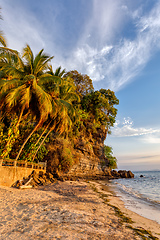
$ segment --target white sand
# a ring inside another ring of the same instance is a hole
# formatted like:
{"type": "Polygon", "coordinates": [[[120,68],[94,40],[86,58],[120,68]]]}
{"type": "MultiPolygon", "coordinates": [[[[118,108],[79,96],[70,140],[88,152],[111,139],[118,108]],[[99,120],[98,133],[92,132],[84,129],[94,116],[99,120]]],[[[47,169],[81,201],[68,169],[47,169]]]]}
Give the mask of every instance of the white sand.
{"type": "Polygon", "coordinates": [[[92,190],[89,186],[94,185],[100,191],[109,194],[110,204],[114,204],[120,208],[122,212],[131,217],[136,222],[131,226],[138,227],[142,227],[152,231],[153,235],[160,237],[160,225],[153,221],[144,218],[124,208],[123,202],[109,192],[102,191],[100,184],[93,182],[86,183],[82,181],[76,182],[66,181],[68,182],[61,182],[48,186],[35,189],[30,189],[22,190],[0,186],[0,240],[8,240],[12,239],[16,240],[49,239],[67,239],[74,240],[79,239],[96,240],[103,239],[108,240],[117,239],[115,240],[142,239],[134,233],[136,232],[127,227],[128,223],[121,223],[121,219],[115,215],[115,212],[113,208],[104,202],[104,199],[100,198],[100,194],[92,190]]]}

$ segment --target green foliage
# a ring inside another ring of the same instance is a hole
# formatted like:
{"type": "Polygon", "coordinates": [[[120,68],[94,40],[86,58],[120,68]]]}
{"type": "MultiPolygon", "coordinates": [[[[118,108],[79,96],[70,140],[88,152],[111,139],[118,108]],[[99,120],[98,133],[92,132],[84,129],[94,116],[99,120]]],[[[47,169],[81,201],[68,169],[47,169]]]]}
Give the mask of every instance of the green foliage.
{"type": "Polygon", "coordinates": [[[75,70],[76,71],[71,71],[65,74],[65,76],[67,76],[71,77],[74,81],[74,83],[76,87],[76,91],[80,96],[81,97],[82,97],[91,92],[94,90],[93,86],[92,81],[88,75],[84,75],[79,73],[79,72],[75,70]]]}
{"type": "Polygon", "coordinates": [[[88,121],[89,115],[90,114],[81,109],[78,109],[77,112],[77,116],[78,116],[76,120],[72,129],[73,130],[75,135],[78,136],[80,131],[84,131],[85,129],[85,127],[84,122],[87,121],[88,121]]]}
{"type": "Polygon", "coordinates": [[[119,102],[114,93],[110,90],[101,89],[100,91],[91,92],[91,93],[83,97],[82,102],[82,108],[87,112],[89,112],[93,119],[98,123],[106,126],[108,130],[115,122],[115,118],[117,113],[117,109],[113,106],[116,104],[116,106],[119,102]]]}
{"type": "Polygon", "coordinates": [[[112,154],[113,154],[112,147],[108,146],[105,145],[104,148],[105,157],[108,159],[109,163],[109,167],[110,169],[114,169],[117,168],[117,161],[116,157],[113,157],[112,154]]]}
{"type": "Polygon", "coordinates": [[[64,137],[60,137],[56,136],[58,137],[52,139],[50,143],[49,145],[48,143],[49,149],[49,154],[48,152],[49,159],[53,159],[52,161],[53,165],[52,166],[52,170],[56,168],[57,169],[61,171],[65,171],[69,170],[72,165],[76,162],[76,157],[74,153],[74,149],[72,145],[71,141],[68,140],[63,138],[64,137]]]}
{"type": "Polygon", "coordinates": [[[133,227],[130,225],[126,226],[130,229],[134,230],[136,233],[138,235],[142,238],[140,239],[146,240],[150,239],[152,240],[156,240],[160,239],[152,235],[152,232],[143,228],[138,227],[138,228],[133,227]]]}
{"type": "Polygon", "coordinates": [[[73,159],[73,155],[70,148],[64,148],[64,146],[61,154],[61,163],[60,165],[62,170],[64,170],[68,169],[72,166],[74,161],[73,159]]]}
{"type": "MultiPolygon", "coordinates": [[[[23,160],[32,161],[33,157],[36,152],[37,149],[39,145],[37,144],[36,144],[38,139],[40,138],[42,131],[42,129],[39,130],[35,133],[34,133],[27,143],[24,148],[24,150],[20,156],[20,159],[23,160]]],[[[34,161],[36,162],[40,161],[39,162],[43,161],[44,157],[47,155],[48,151],[45,144],[43,145],[42,145],[38,152],[34,161]]],[[[45,143],[49,142],[49,138],[47,138],[45,142],[45,143]]],[[[41,140],[43,140],[44,136],[42,136],[41,140]]],[[[29,127],[28,130],[29,130],[33,127],[29,127]]]]}
{"type": "Polygon", "coordinates": [[[0,155],[1,157],[5,144],[5,139],[3,134],[4,124],[0,123],[0,155]]]}
{"type": "Polygon", "coordinates": [[[60,141],[61,141],[61,145],[60,156],[59,169],[60,167],[62,171],[64,171],[70,169],[70,168],[73,164],[74,163],[73,148],[71,144],[68,140],[61,138],[60,141]]]}
{"type": "Polygon", "coordinates": [[[5,133],[4,130],[4,126],[1,122],[0,127],[0,154],[1,158],[9,158],[9,153],[10,153],[15,142],[19,135],[19,131],[17,125],[17,118],[15,118],[11,123],[9,127],[5,133]]]}
{"type": "MultiPolygon", "coordinates": [[[[35,57],[29,45],[26,45],[21,56],[17,51],[5,47],[1,47],[0,62],[0,114],[3,119],[10,115],[14,114],[16,120],[12,120],[8,126],[0,119],[0,155],[4,158],[9,157],[18,159],[19,158],[30,161],[36,156],[35,161],[42,161],[48,152],[45,144],[48,140],[48,136],[54,131],[58,137],[63,135],[64,139],[59,156],[60,161],[59,168],[63,169],[68,168],[74,163],[73,148],[65,143],[65,139],[69,139],[72,144],[75,138],[82,137],[90,137],[92,142],[98,139],[104,139],[107,133],[114,124],[117,112],[115,107],[119,102],[113,91],[102,89],[98,91],[94,91],[92,81],[89,76],[81,74],[76,71],[72,71],[65,74],[65,70],[60,67],[53,71],[52,66],[48,64],[53,58],[44,53],[43,48],[35,57]]],[[[110,166],[114,168],[116,160],[110,153],[110,166]]]]}

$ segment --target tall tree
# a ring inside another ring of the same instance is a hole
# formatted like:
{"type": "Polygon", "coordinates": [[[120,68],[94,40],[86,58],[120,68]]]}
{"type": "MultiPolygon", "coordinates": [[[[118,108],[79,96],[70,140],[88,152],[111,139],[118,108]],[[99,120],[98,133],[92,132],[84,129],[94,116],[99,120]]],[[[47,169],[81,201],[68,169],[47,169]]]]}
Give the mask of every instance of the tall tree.
{"type": "MultiPolygon", "coordinates": [[[[76,118],[76,109],[75,109],[73,104],[71,104],[75,101],[80,101],[79,97],[76,93],[75,90],[75,86],[73,82],[73,80],[68,77],[66,78],[64,78],[61,83],[58,87],[59,91],[58,90],[56,100],[54,94],[54,99],[57,105],[58,110],[57,115],[53,118],[49,120],[49,123],[44,131],[44,134],[47,129],[48,129],[48,131],[43,139],[39,145],[33,157],[33,161],[38,151],[48,136],[53,130],[61,135],[63,133],[65,133],[65,136],[68,136],[68,133],[72,125],[76,118]]],[[[44,135],[42,134],[43,135],[39,137],[41,137],[44,135]]]]}
{"type": "MultiPolygon", "coordinates": [[[[3,55],[2,68],[1,68],[7,77],[7,79],[3,79],[3,82],[1,90],[2,95],[0,99],[1,103],[1,109],[9,111],[16,111],[17,115],[19,116],[17,125],[19,124],[23,116],[24,112],[29,111],[37,118],[37,123],[32,131],[26,139],[22,145],[20,149],[16,159],[18,159],[25,145],[30,138],[36,130],[40,127],[46,122],[47,124],[45,130],[41,135],[37,142],[37,145],[43,135],[47,129],[49,129],[47,135],[54,129],[61,134],[69,129],[75,115],[72,104],[74,100],[78,101],[79,99],[75,91],[75,86],[72,79],[68,78],[63,78],[51,74],[47,71],[48,67],[48,62],[54,57],[49,57],[48,55],[44,54],[42,49],[34,58],[33,52],[28,44],[24,49],[22,59],[10,56],[7,52],[3,55]]],[[[45,138],[41,143],[42,146],[43,141],[44,143],[45,138]]],[[[62,75],[57,72],[57,75],[62,75]]]]}
{"type": "Polygon", "coordinates": [[[90,113],[90,118],[92,115],[93,122],[94,120],[101,125],[103,125],[106,127],[107,131],[114,125],[116,116],[117,114],[117,110],[114,105],[118,105],[119,104],[119,100],[116,97],[113,91],[109,90],[101,89],[98,91],[96,91],[86,95],[87,96],[84,96],[81,102],[82,103],[82,107],[85,111],[90,113]]]}
{"type": "Polygon", "coordinates": [[[95,90],[94,89],[93,86],[92,81],[88,75],[84,74],[80,74],[78,71],[74,70],[69,72],[64,75],[66,77],[68,76],[73,79],[76,87],[76,91],[80,96],[81,97],[85,96],[86,94],[90,93],[95,90]]]}
{"type": "Polygon", "coordinates": [[[52,97],[41,87],[42,82],[51,77],[45,74],[46,69],[47,71],[48,63],[53,57],[49,57],[48,55],[44,54],[42,49],[34,58],[33,53],[28,45],[24,49],[23,57],[26,61],[20,61],[21,64],[15,64],[13,65],[11,61],[5,61],[2,67],[2,71],[7,75],[12,77],[11,81],[4,79],[2,81],[3,84],[1,90],[1,99],[0,97],[1,105],[1,109],[17,111],[20,109],[19,119],[19,123],[21,119],[25,110],[30,110],[32,114],[36,116],[37,120],[38,120],[36,126],[26,139],[21,147],[16,159],[18,159],[26,143],[35,131],[48,119],[49,115],[54,115],[56,111],[52,97]]]}

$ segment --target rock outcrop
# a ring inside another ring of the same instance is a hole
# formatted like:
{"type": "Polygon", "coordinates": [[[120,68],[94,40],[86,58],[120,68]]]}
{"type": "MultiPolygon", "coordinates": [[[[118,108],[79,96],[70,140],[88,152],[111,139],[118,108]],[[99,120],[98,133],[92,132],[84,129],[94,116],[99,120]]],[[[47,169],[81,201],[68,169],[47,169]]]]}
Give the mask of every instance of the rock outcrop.
{"type": "MultiPolygon", "coordinates": [[[[46,185],[50,184],[56,181],[56,180],[52,174],[50,173],[45,173],[42,171],[40,171],[38,175],[34,169],[31,174],[26,178],[23,178],[23,180],[19,180],[15,182],[12,186],[12,187],[21,188],[19,189],[24,188],[26,188],[39,186],[46,185]]],[[[62,180],[60,177],[59,180],[62,180]]],[[[57,176],[56,177],[57,179],[57,176]]]]}
{"type": "Polygon", "coordinates": [[[23,178],[23,180],[19,180],[15,182],[12,186],[20,189],[30,188],[39,186],[43,186],[51,184],[57,181],[57,180],[61,181],[70,180],[77,180],[80,178],[86,179],[89,180],[93,180],[91,179],[98,180],[104,179],[107,180],[121,178],[134,178],[134,174],[131,171],[121,170],[117,172],[116,170],[110,170],[105,167],[101,173],[101,175],[99,171],[97,174],[92,175],[86,174],[82,175],[68,174],[62,174],[61,176],[59,172],[58,172],[53,175],[54,174],[49,173],[45,173],[42,171],[40,171],[38,175],[34,169],[32,172],[27,178],[23,178]]]}
{"type": "Polygon", "coordinates": [[[108,161],[105,157],[104,152],[104,144],[101,138],[102,133],[98,135],[96,135],[100,137],[95,140],[96,139],[93,139],[91,134],[87,137],[89,138],[79,137],[78,139],[74,139],[74,147],[68,142],[66,140],[60,139],[56,139],[50,144],[49,148],[49,152],[47,160],[47,172],[51,172],[53,174],[58,171],[60,174],[65,176],[66,177],[78,177],[91,176],[102,175],[103,173],[102,166],[108,166],[108,161]]]}
{"type": "Polygon", "coordinates": [[[104,141],[106,137],[106,130],[104,129],[98,128],[94,133],[88,132],[88,135],[82,135],[78,138],[73,140],[74,144],[72,145],[69,141],[59,138],[53,140],[52,144],[50,144],[50,150],[48,155],[47,164],[47,171],[54,175],[57,174],[66,179],[86,178],[91,179],[99,179],[106,178],[110,179],[115,178],[130,178],[135,177],[133,173],[129,171],[120,171],[110,170],[108,166],[109,166],[109,162],[104,153],[104,141]]]}

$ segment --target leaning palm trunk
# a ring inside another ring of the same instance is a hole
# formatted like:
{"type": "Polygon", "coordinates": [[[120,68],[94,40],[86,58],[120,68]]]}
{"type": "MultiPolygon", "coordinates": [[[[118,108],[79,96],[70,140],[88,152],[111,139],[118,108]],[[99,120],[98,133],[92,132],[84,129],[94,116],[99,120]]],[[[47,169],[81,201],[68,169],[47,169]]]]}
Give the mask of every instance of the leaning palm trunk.
{"type": "MultiPolygon", "coordinates": [[[[34,146],[35,147],[36,147],[43,136],[48,128],[51,122],[51,120],[49,123],[45,128],[38,139],[37,140],[37,141],[34,146]]],[[[34,155],[32,160],[34,161],[36,155],[39,149],[39,146],[37,151],[36,149],[36,153],[34,155]]]]}
{"type": "MultiPolygon", "coordinates": [[[[50,129],[41,142],[36,151],[33,157],[32,161],[34,161],[35,158],[39,150],[48,136],[56,127],[56,125],[60,124],[61,121],[59,120],[56,121],[58,122],[55,121],[50,129]]],[[[63,126],[62,128],[57,128],[56,131],[58,132],[59,131],[60,136],[65,130],[63,126]]],[[[62,122],[61,124],[63,125],[62,122]]]]}
{"type": "Polygon", "coordinates": [[[16,125],[16,127],[18,127],[21,121],[22,117],[25,107],[25,105],[24,105],[21,110],[20,115],[18,121],[16,125]]]}
{"type": "Polygon", "coordinates": [[[38,123],[29,135],[24,142],[21,147],[15,160],[17,161],[18,160],[21,153],[24,147],[28,141],[37,129],[39,128],[40,124],[38,123]]]}
{"type": "Polygon", "coordinates": [[[51,120],[48,125],[47,125],[43,131],[35,144],[36,147],[37,145],[41,139],[48,128],[51,122],[51,120]]]}
{"type": "Polygon", "coordinates": [[[53,129],[54,128],[50,129],[41,142],[36,151],[33,157],[32,161],[34,161],[35,158],[39,150],[48,136],[53,130],[53,129]]]}

